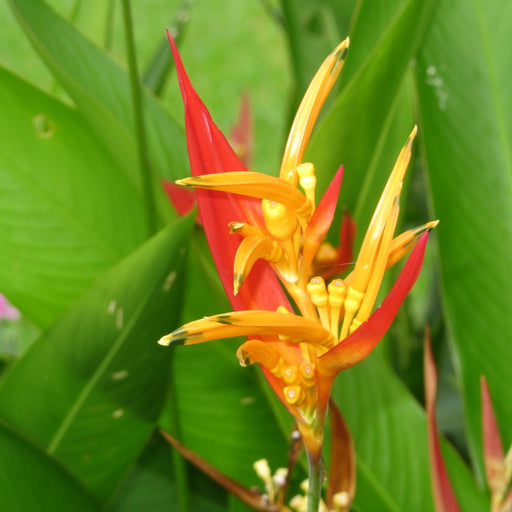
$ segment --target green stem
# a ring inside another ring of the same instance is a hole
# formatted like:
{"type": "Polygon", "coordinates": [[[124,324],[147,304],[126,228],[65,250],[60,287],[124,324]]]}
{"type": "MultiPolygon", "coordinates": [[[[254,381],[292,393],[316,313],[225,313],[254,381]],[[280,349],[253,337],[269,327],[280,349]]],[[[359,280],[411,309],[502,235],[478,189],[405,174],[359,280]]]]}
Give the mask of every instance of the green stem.
{"type": "Polygon", "coordinates": [[[317,454],[312,454],[308,453],[308,501],[307,512],[318,512],[321,498],[321,489],[323,481],[323,469],[321,453],[317,454]]]}
{"type": "Polygon", "coordinates": [[[142,183],[144,199],[146,209],[147,223],[148,231],[150,235],[156,232],[156,210],[152,187],[151,172],[148,156],[146,134],[144,124],[141,84],[139,80],[135,50],[135,46],[133,34],[133,28],[130,4],[130,0],[122,0],[123,14],[125,28],[128,65],[131,87],[133,110],[134,110],[135,130],[139,164],[140,171],[142,176],[142,183]]]}

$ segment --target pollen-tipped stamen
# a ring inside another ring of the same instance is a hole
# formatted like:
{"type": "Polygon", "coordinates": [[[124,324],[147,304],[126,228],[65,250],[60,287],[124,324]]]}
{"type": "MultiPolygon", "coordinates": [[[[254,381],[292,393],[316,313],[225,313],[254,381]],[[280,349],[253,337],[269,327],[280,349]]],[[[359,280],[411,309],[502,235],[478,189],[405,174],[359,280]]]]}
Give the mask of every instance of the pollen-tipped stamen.
{"type": "Polygon", "coordinates": [[[330,328],[331,332],[335,337],[337,342],[338,338],[339,325],[341,314],[344,305],[347,289],[342,279],[335,279],[328,284],[328,297],[330,312],[330,328]]]}
{"type": "Polygon", "coordinates": [[[330,330],[330,325],[329,306],[327,289],[324,281],[322,277],[317,276],[312,278],[307,285],[307,291],[309,294],[312,302],[316,307],[321,322],[324,328],[330,330]]]}
{"type": "Polygon", "coordinates": [[[315,205],[315,193],[317,181],[314,165],[311,163],[301,163],[297,168],[297,172],[299,176],[299,182],[306,196],[312,205],[314,211],[315,205]]]}

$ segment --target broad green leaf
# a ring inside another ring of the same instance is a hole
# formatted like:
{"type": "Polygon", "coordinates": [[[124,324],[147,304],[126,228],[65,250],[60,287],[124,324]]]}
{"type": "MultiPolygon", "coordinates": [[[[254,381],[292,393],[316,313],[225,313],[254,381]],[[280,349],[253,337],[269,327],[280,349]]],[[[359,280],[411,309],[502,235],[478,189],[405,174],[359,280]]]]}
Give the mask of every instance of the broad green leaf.
{"type": "Polygon", "coordinates": [[[28,511],[35,512],[60,511],[93,512],[98,510],[99,505],[87,491],[54,459],[41,448],[0,421],[0,500],[1,508],[6,511],[28,511]]]}
{"type": "Polygon", "coordinates": [[[47,327],[97,276],[135,248],[145,237],[141,196],[78,113],[4,70],[0,69],[0,136],[2,143],[0,150],[0,284],[0,288],[18,308],[40,327],[47,327]]]}
{"type": "MultiPolygon", "coordinates": [[[[12,9],[38,53],[102,140],[135,183],[140,187],[140,178],[136,165],[137,161],[130,87],[128,75],[100,49],[95,46],[43,2],[39,0],[9,0],[12,9]]],[[[177,179],[183,176],[188,168],[184,133],[182,129],[156,101],[149,91],[144,90],[143,102],[151,166],[157,176],[177,179]]]]}
{"type": "Polygon", "coordinates": [[[417,82],[425,155],[435,214],[441,221],[438,232],[442,287],[446,318],[465,397],[468,440],[473,463],[482,477],[482,457],[480,395],[479,380],[481,375],[486,375],[505,447],[512,441],[512,392],[509,384],[512,355],[510,344],[510,312],[512,308],[512,274],[510,270],[512,247],[512,107],[510,88],[512,81],[510,33],[512,29],[512,4],[495,1],[485,2],[441,1],[418,59],[417,82]]]}
{"type": "MultiPolygon", "coordinates": [[[[319,177],[320,189],[324,188],[338,167],[343,163],[345,170],[342,192],[342,200],[354,213],[361,190],[364,190],[365,202],[371,209],[375,205],[395,159],[413,125],[412,118],[405,126],[402,118],[398,140],[395,125],[398,106],[402,101],[403,88],[410,61],[414,57],[422,38],[437,0],[387,0],[383,1],[363,1],[359,3],[351,34],[350,48],[347,57],[346,67],[342,73],[342,88],[333,106],[319,126],[306,155],[307,160],[315,164],[319,177]],[[394,134],[392,145],[385,144],[390,134],[394,134]]],[[[369,210],[357,215],[358,224],[364,226],[368,220],[369,210]]]]}
{"type": "Polygon", "coordinates": [[[91,289],[79,299],[65,315],[41,336],[18,363],[5,374],[0,384],[0,416],[14,428],[34,438],[68,467],[102,502],[108,498],[128,468],[132,465],[148,438],[165,400],[169,369],[170,353],[156,343],[160,336],[176,325],[179,313],[183,280],[182,264],[192,219],[186,218],[169,226],[99,279],[91,289]]]}

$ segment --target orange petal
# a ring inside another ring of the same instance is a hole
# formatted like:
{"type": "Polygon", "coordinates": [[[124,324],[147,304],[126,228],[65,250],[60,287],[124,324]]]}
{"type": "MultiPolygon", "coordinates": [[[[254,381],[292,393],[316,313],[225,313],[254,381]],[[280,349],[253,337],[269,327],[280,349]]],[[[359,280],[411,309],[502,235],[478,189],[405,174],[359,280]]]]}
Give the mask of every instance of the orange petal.
{"type": "Polygon", "coordinates": [[[340,167],[320,201],[308,224],[305,234],[304,241],[304,248],[302,262],[303,273],[307,276],[314,257],[320,244],[326,235],[329,229],[333,219],[338,198],[343,176],[343,167],[340,167]]]}
{"type": "Polygon", "coordinates": [[[242,240],[236,254],[234,264],[234,294],[237,294],[246,277],[255,263],[259,259],[264,259],[268,261],[275,262],[281,258],[282,254],[281,246],[275,241],[265,236],[248,236],[242,240]]]}

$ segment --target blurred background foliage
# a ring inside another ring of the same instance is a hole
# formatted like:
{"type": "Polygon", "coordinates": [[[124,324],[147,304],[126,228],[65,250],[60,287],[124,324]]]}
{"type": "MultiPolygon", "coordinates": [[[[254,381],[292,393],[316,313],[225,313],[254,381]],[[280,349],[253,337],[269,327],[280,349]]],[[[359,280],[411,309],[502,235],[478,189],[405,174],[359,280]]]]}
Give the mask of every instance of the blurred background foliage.
{"type": "Polygon", "coordinates": [[[257,368],[241,369],[235,357],[236,340],[172,351],[157,347],[155,340],[184,321],[229,309],[200,230],[189,217],[179,220],[160,187],[160,179],[176,179],[188,173],[182,104],[164,29],[174,28],[186,69],[217,124],[227,134],[236,122],[243,93],[249,95],[253,121],[254,170],[276,174],[293,112],[318,65],[337,43],[350,34],[351,45],[342,77],[328,101],[306,155],[316,165],[321,191],[341,163],[345,174],[338,216],[347,208],[357,221],[359,242],[397,153],[415,122],[420,130],[402,204],[401,227],[408,228],[436,217],[442,220],[431,240],[423,273],[386,339],[366,362],[340,375],[333,394],[352,430],[358,457],[358,486],[354,510],[433,510],[422,396],[422,350],[424,325],[430,325],[441,378],[437,422],[449,440],[443,450],[462,510],[485,510],[489,495],[483,480],[479,378],[486,374],[505,446],[512,440],[511,334],[509,318],[512,307],[512,201],[511,60],[512,7],[499,1],[427,0],[292,1],[131,0],[136,62],[145,85],[143,107],[148,166],[158,234],[148,233],[146,191],[138,160],[140,145],[129,83],[126,32],[122,1],[10,0],[0,3],[0,290],[21,312],[21,320],[0,319],[0,499],[7,510],[247,510],[243,505],[174,453],[157,433],[163,427],[217,468],[246,485],[259,485],[251,464],[264,456],[274,468],[286,465],[291,421],[270,393],[257,368]]]}

